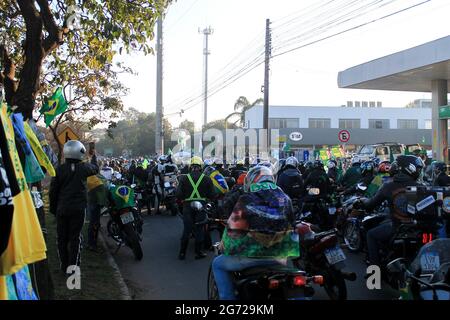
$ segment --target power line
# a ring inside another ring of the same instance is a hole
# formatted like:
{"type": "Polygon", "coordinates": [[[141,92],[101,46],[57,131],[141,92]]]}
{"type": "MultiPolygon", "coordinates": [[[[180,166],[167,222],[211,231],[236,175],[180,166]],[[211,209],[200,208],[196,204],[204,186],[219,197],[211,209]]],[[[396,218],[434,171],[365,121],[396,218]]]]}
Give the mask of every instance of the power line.
{"type": "Polygon", "coordinates": [[[166,28],[166,32],[168,32],[182,20],[187,14],[195,5],[199,0],[195,0],[187,10],[182,14],[179,17],[174,23],[170,25],[166,28]]]}
{"type": "Polygon", "coordinates": [[[362,27],[379,21],[395,15],[406,11],[424,4],[429,2],[432,0],[426,0],[424,1],[419,3],[397,11],[381,17],[362,24],[352,27],[331,35],[322,38],[308,43],[291,49],[285,51],[277,54],[273,55],[273,58],[292,52],[297,50],[317,43],[337,36],[350,31],[358,29],[362,27]]]}

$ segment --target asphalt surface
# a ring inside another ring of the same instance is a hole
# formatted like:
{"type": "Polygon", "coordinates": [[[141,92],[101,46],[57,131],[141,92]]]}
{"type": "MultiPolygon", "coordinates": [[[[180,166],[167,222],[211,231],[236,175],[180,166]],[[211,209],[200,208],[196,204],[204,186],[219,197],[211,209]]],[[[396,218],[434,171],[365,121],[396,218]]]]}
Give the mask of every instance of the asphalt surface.
{"type": "MultiPolygon", "coordinates": [[[[179,241],[183,226],[182,221],[179,216],[174,217],[165,214],[148,216],[144,210],[143,240],[142,244],[144,255],[142,261],[136,261],[131,250],[127,247],[122,247],[117,253],[113,255],[131,292],[134,299],[143,300],[207,300],[207,278],[209,266],[215,254],[211,251],[206,259],[194,260],[194,239],[191,239],[185,261],[178,260],[179,241]]],[[[358,278],[353,282],[347,281],[348,299],[355,300],[389,300],[396,298],[396,293],[383,284],[381,290],[371,290],[367,289],[365,277],[366,269],[362,254],[355,254],[345,250],[344,251],[347,258],[345,270],[356,272],[358,278]]],[[[320,287],[316,285],[313,300],[329,300],[326,292],[320,287]]],[[[107,241],[112,253],[116,246],[109,237],[107,241]]],[[[104,227],[106,224],[106,216],[102,222],[104,227]]]]}

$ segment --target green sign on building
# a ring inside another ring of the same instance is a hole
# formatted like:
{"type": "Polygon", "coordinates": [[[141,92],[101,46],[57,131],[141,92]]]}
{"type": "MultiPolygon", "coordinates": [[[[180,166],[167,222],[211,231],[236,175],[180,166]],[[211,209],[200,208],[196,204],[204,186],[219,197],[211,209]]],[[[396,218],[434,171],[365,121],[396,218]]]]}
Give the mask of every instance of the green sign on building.
{"type": "Polygon", "coordinates": [[[443,106],[439,107],[439,118],[442,119],[449,119],[450,117],[450,105],[445,105],[447,106],[443,106]]]}

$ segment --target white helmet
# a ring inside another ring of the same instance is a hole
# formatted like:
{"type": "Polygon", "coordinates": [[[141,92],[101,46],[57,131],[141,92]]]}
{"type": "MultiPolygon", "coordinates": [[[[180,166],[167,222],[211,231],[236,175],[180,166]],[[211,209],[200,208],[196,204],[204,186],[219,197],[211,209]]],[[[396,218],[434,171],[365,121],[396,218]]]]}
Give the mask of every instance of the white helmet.
{"type": "Polygon", "coordinates": [[[214,160],[214,164],[217,165],[223,165],[223,159],[221,158],[215,158],[214,160]]]}
{"type": "Polygon", "coordinates": [[[329,161],[328,161],[327,165],[328,169],[331,169],[336,167],[336,165],[335,161],[331,160],[329,161]]]}
{"type": "Polygon", "coordinates": [[[354,156],[351,161],[352,165],[358,163],[360,163],[360,158],[358,156],[354,156]]]}
{"type": "Polygon", "coordinates": [[[63,148],[63,153],[65,158],[67,159],[82,160],[85,156],[86,152],[86,148],[84,146],[80,141],[76,140],[71,140],[67,142],[66,142],[63,148]]]}
{"type": "Polygon", "coordinates": [[[288,157],[285,161],[284,166],[291,166],[295,168],[297,168],[298,164],[298,161],[296,157],[292,156],[288,157]]]}

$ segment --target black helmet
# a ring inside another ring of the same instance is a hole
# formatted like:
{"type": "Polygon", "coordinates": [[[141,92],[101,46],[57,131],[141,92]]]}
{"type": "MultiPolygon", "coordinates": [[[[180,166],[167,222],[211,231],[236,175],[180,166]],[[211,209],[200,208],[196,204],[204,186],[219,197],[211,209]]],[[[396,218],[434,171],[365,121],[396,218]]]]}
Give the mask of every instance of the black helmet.
{"type": "Polygon", "coordinates": [[[307,161],[305,165],[305,169],[312,169],[314,166],[313,162],[311,161],[307,161]]]}
{"type": "Polygon", "coordinates": [[[315,160],[313,166],[315,168],[319,168],[323,169],[324,168],[324,164],[323,164],[322,160],[318,159],[319,160],[315,160]]]}
{"type": "Polygon", "coordinates": [[[423,161],[419,158],[415,156],[411,155],[402,155],[398,156],[396,161],[398,165],[400,171],[408,175],[414,179],[418,179],[424,166],[424,165],[423,161]]]}
{"type": "Polygon", "coordinates": [[[298,161],[296,157],[290,156],[292,157],[288,157],[285,161],[285,162],[284,166],[287,167],[297,168],[298,164],[298,161]]]}
{"type": "Polygon", "coordinates": [[[434,165],[434,171],[445,172],[446,172],[446,164],[443,162],[435,162],[434,165]]]}
{"type": "Polygon", "coordinates": [[[389,171],[389,175],[392,177],[397,174],[398,174],[399,170],[397,161],[395,161],[391,163],[389,171]]]}
{"type": "Polygon", "coordinates": [[[372,161],[366,161],[362,163],[360,167],[361,169],[361,174],[364,176],[371,174],[373,174],[375,166],[375,163],[372,161]]]}

